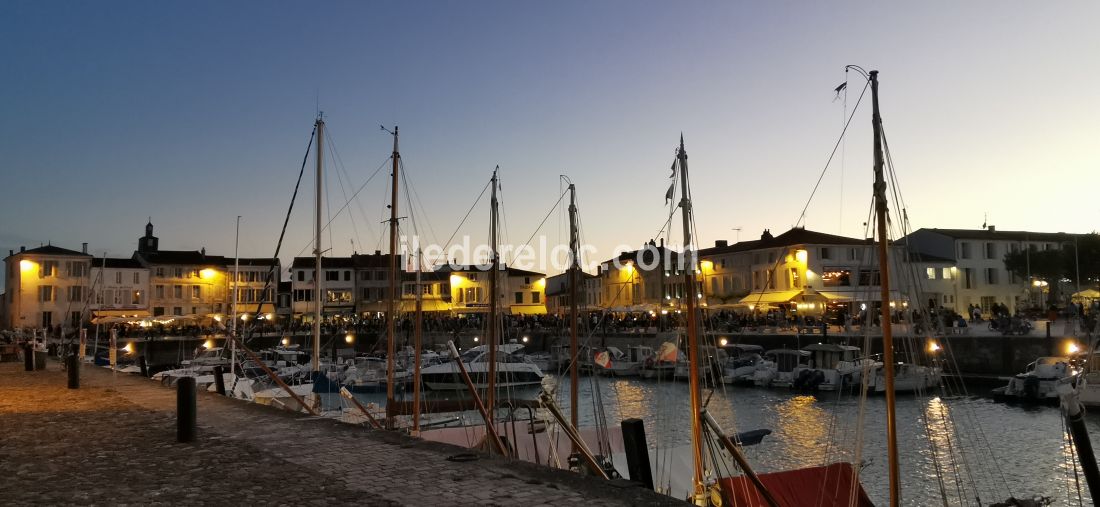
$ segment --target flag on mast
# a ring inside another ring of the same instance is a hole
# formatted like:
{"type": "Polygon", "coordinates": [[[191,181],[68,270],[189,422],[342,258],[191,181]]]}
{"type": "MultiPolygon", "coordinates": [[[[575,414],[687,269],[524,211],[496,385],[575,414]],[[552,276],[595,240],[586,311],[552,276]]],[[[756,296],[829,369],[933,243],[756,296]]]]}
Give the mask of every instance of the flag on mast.
{"type": "Polygon", "coordinates": [[[595,363],[603,368],[608,369],[611,367],[611,360],[609,352],[607,350],[598,352],[595,356],[595,363]]]}

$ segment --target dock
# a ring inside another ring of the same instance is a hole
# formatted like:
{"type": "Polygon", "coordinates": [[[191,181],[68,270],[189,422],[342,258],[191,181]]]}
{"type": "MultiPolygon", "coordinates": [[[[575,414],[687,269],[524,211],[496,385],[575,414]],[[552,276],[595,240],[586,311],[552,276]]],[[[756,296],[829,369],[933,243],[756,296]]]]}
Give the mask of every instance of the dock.
{"type": "Polygon", "coordinates": [[[80,389],[68,389],[59,361],[50,361],[45,371],[25,372],[22,363],[0,363],[0,461],[5,469],[0,493],[5,505],[89,505],[93,504],[236,505],[515,505],[529,507],[556,505],[684,505],[679,501],[624,481],[607,481],[519,461],[479,454],[474,460],[448,459],[472,452],[467,449],[237,401],[206,392],[198,392],[198,437],[194,443],[176,443],[176,391],[151,380],[83,364],[80,389]]]}

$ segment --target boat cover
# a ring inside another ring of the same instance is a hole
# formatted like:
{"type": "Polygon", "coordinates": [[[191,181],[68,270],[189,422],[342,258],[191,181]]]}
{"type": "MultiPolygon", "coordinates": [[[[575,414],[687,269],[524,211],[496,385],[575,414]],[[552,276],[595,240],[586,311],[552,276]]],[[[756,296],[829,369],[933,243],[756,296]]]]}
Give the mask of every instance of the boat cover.
{"type": "MultiPolygon", "coordinates": [[[[854,506],[859,507],[873,507],[872,503],[854,474],[854,467],[849,463],[839,462],[824,466],[812,467],[771,473],[757,474],[761,481],[777,501],[780,507],[800,507],[805,506],[828,507],[854,506]]],[[[724,477],[719,480],[725,505],[759,507],[768,507],[767,503],[746,475],[732,477],[724,477]]]]}

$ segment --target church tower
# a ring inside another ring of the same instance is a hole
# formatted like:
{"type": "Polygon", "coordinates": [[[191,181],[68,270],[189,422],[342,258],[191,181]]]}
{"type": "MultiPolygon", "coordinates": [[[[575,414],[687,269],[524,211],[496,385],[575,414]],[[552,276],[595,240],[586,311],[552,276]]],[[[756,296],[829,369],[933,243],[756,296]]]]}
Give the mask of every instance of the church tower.
{"type": "Polygon", "coordinates": [[[158,238],[153,235],[153,226],[150,220],[147,224],[145,230],[145,236],[139,238],[139,245],[138,252],[156,252],[158,249],[158,238]]]}

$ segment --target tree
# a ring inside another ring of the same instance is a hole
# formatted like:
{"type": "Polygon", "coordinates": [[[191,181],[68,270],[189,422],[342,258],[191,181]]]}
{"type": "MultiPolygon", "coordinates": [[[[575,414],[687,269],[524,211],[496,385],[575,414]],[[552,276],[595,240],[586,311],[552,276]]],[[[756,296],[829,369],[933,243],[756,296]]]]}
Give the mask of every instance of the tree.
{"type": "Polygon", "coordinates": [[[1079,236],[1076,241],[1068,241],[1061,243],[1057,249],[1039,250],[1033,245],[1025,250],[1019,250],[1007,253],[1004,258],[1006,269],[1025,280],[1028,276],[1047,282],[1050,289],[1050,301],[1056,301],[1059,288],[1059,281],[1066,279],[1076,283],[1079,275],[1082,289],[1093,286],[1100,277],[1100,234],[1094,232],[1086,235],[1079,236]]]}

